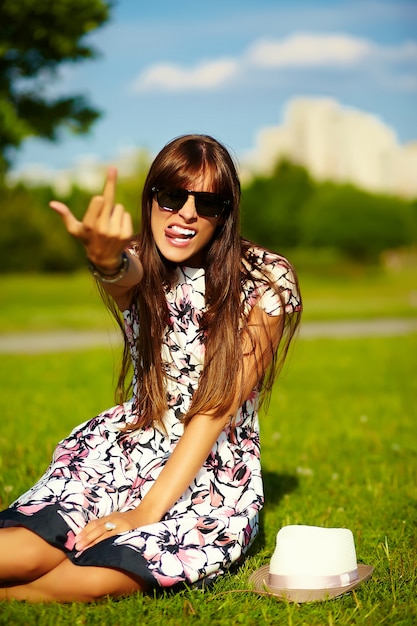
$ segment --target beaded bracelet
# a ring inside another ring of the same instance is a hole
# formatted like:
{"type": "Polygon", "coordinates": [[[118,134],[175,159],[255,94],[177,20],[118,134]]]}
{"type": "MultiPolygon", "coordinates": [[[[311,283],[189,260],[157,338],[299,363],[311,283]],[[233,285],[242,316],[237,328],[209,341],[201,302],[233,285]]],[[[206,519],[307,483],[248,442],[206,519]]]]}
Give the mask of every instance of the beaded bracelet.
{"type": "Polygon", "coordinates": [[[119,281],[127,272],[129,267],[129,257],[127,253],[123,251],[122,256],[122,260],[120,265],[114,273],[108,274],[103,274],[89,259],[88,264],[88,268],[92,275],[103,283],[115,283],[119,281]]]}

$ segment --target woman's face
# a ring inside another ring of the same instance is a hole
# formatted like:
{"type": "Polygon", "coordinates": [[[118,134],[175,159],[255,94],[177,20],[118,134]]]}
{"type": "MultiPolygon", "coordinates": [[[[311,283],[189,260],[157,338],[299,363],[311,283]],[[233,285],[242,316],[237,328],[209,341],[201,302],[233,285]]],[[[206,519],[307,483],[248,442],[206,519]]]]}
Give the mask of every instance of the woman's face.
{"type": "MultiPolygon", "coordinates": [[[[177,211],[168,210],[160,207],[155,195],[152,200],[151,217],[151,229],[157,247],[161,254],[168,260],[179,265],[185,265],[193,267],[199,267],[205,265],[206,250],[215,233],[216,227],[224,221],[221,216],[215,218],[201,216],[196,212],[194,196],[188,195],[187,200],[182,208],[177,211]]],[[[206,173],[195,180],[192,186],[192,191],[212,192],[210,175],[206,173]]]]}

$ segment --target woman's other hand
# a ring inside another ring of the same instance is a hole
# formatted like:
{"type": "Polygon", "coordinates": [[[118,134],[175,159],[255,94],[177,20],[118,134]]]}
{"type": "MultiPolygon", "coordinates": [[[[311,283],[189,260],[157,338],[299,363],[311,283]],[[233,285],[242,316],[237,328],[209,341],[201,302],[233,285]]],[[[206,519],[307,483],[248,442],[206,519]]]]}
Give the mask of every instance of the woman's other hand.
{"type": "Polygon", "coordinates": [[[129,531],[157,520],[146,519],[147,516],[141,514],[140,507],[124,512],[115,512],[102,518],[91,521],[80,531],[75,540],[75,548],[79,551],[85,550],[110,537],[129,531]]]}

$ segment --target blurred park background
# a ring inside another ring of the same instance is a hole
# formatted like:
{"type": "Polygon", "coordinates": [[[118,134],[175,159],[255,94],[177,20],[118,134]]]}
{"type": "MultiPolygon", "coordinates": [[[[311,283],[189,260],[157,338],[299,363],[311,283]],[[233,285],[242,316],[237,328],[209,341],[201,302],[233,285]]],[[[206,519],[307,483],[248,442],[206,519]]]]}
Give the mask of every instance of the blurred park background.
{"type": "Polygon", "coordinates": [[[86,265],[83,250],[68,238],[58,218],[47,208],[50,198],[62,199],[81,217],[92,194],[100,191],[108,164],[118,165],[120,177],[118,198],[133,214],[137,229],[142,182],[153,156],[170,138],[186,132],[207,132],[225,143],[235,154],[243,181],[242,234],[291,257],[301,273],[384,267],[392,270],[415,265],[417,233],[417,7],[415,2],[383,0],[372,1],[258,2],[213,2],[190,11],[190,2],[155,2],[151,7],[129,0],[62,0],[41,2],[3,0],[0,10],[0,165],[1,169],[0,222],[1,272],[72,272],[86,265]]]}

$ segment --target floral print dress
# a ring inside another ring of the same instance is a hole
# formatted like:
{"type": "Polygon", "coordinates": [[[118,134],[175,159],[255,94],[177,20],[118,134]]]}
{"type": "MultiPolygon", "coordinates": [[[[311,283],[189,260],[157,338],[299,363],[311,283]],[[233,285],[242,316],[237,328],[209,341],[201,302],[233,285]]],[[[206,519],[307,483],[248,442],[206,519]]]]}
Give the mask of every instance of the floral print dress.
{"type": "MultiPolygon", "coordinates": [[[[256,390],[236,414],[234,433],[228,425],[219,436],[205,462],[190,485],[161,521],[112,536],[81,552],[74,548],[76,533],[90,521],[117,511],[126,511],[137,507],[160,473],[183,432],[181,417],[187,410],[203,367],[204,349],[199,322],[205,306],[205,269],[183,267],[177,269],[177,280],[166,294],[170,317],[163,344],[163,359],[169,367],[168,387],[169,409],[165,417],[166,434],[154,427],[132,432],[122,432],[123,427],[134,419],[132,401],[113,407],[74,429],[69,436],[58,444],[49,467],[41,479],[6,510],[0,513],[0,526],[24,526],[65,552],[74,564],[113,567],[142,578],[149,588],[170,587],[180,583],[190,584],[222,574],[246,552],[258,532],[258,514],[263,505],[256,390]]],[[[300,304],[292,273],[285,258],[256,249],[251,252],[254,264],[261,263],[270,271],[284,296],[288,313],[297,310],[300,304]]],[[[280,302],[274,291],[255,280],[246,285],[243,296],[247,307],[258,304],[270,315],[280,315],[280,302]]],[[[123,314],[134,361],[136,356],[135,344],[139,323],[137,311],[134,305],[123,314]]]]}

